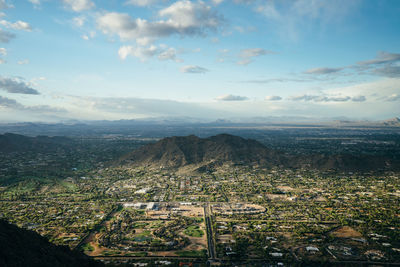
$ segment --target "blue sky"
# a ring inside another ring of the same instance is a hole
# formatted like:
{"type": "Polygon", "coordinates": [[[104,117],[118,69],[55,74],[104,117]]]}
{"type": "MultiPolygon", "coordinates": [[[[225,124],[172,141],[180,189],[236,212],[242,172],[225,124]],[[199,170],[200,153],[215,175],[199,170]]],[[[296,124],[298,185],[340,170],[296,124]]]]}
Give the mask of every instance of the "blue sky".
{"type": "Polygon", "coordinates": [[[363,1],[359,0],[230,0],[191,1],[153,0],[13,0],[0,0],[0,121],[64,121],[70,119],[91,120],[112,119],[131,119],[153,117],[191,117],[209,120],[277,116],[300,116],[312,118],[325,118],[346,117],[354,119],[382,119],[400,116],[400,1],[392,0],[363,1]]]}

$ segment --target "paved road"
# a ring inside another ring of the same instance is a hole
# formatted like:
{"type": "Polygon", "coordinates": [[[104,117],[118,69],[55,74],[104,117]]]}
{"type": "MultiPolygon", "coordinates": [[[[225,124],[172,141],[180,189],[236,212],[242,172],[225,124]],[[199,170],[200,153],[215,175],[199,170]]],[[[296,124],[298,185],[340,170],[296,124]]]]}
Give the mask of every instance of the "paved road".
{"type": "Polygon", "coordinates": [[[209,259],[211,260],[215,260],[216,258],[216,252],[214,240],[213,235],[212,223],[211,216],[210,207],[208,203],[204,205],[204,212],[206,227],[207,237],[208,247],[208,251],[209,259]]]}

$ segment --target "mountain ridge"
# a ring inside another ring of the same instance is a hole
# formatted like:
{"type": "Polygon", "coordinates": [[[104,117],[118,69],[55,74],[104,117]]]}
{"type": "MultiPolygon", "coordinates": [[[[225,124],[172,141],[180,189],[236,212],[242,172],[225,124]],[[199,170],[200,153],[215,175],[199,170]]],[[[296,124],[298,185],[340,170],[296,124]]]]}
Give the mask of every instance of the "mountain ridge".
{"type": "Polygon", "coordinates": [[[355,156],[346,154],[328,155],[324,154],[302,155],[292,155],[276,150],[270,149],[257,141],[227,134],[222,134],[205,138],[200,138],[193,135],[183,137],[181,136],[167,137],[155,143],[146,145],[123,156],[116,164],[127,165],[146,166],[175,169],[191,166],[195,169],[199,170],[208,169],[212,167],[220,166],[226,163],[238,164],[257,165],[264,167],[305,168],[320,170],[357,171],[369,171],[391,169],[399,169],[400,163],[398,161],[383,157],[364,155],[355,156]]]}

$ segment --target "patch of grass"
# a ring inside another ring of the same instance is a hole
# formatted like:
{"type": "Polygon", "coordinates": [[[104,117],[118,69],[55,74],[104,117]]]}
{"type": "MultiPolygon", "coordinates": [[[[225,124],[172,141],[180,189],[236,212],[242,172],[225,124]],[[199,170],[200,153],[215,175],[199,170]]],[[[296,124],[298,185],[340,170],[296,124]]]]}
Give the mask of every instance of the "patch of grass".
{"type": "Polygon", "coordinates": [[[185,234],[192,237],[202,237],[204,235],[204,231],[200,229],[198,225],[191,225],[193,226],[189,226],[186,230],[185,228],[184,234],[185,234]]]}
{"type": "Polygon", "coordinates": [[[65,180],[60,180],[58,183],[63,187],[69,191],[75,191],[77,190],[77,186],[74,184],[69,182],[63,181],[65,180]]]}
{"type": "Polygon", "coordinates": [[[205,250],[199,250],[195,251],[191,250],[193,251],[179,251],[175,252],[178,256],[185,257],[195,257],[202,258],[207,256],[207,251],[205,250]]]}
{"type": "Polygon", "coordinates": [[[84,244],[81,248],[82,251],[86,252],[90,252],[94,251],[93,245],[92,247],[89,243],[86,244],[84,244]]]}
{"type": "Polygon", "coordinates": [[[147,230],[146,230],[141,233],[136,235],[134,235],[136,236],[132,239],[137,242],[141,242],[148,241],[152,239],[151,232],[147,230]]]}
{"type": "Polygon", "coordinates": [[[145,228],[148,224],[149,223],[143,222],[136,222],[133,226],[133,228],[137,228],[141,229],[145,228]]]}
{"type": "Polygon", "coordinates": [[[152,228],[152,229],[161,227],[164,223],[163,221],[154,221],[156,222],[152,222],[150,228],[152,228]]]}
{"type": "Polygon", "coordinates": [[[108,256],[116,255],[117,254],[121,254],[121,252],[119,251],[105,251],[101,253],[101,255],[108,256]]]}

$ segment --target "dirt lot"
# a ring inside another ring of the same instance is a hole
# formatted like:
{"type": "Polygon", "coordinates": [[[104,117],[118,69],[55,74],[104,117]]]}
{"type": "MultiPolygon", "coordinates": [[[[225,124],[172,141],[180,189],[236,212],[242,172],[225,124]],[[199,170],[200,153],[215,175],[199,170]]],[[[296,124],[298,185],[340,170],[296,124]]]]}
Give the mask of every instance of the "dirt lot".
{"type": "Polygon", "coordinates": [[[344,226],[337,229],[330,233],[335,237],[344,238],[351,238],[362,237],[361,233],[360,233],[352,228],[348,226],[344,226]]]}

